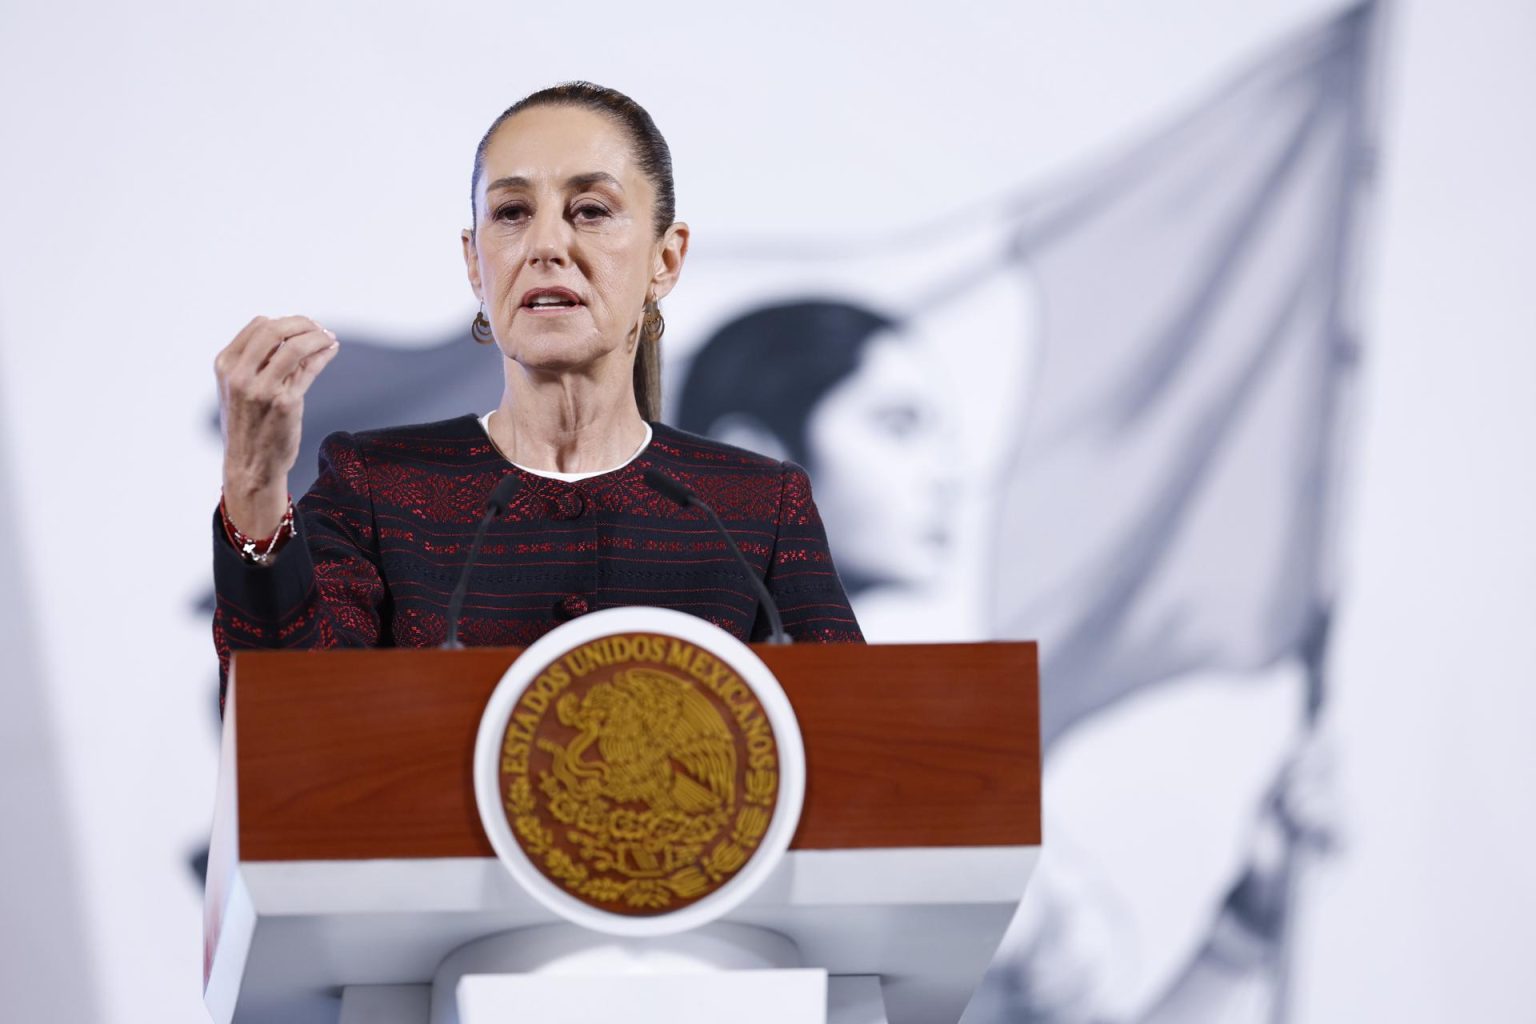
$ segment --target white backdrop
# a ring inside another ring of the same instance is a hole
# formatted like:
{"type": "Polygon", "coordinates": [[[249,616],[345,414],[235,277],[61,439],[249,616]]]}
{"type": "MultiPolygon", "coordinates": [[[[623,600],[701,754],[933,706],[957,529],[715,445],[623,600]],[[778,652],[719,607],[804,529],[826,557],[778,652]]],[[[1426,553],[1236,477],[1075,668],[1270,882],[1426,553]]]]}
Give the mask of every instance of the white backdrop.
{"type": "MultiPolygon", "coordinates": [[[[215,767],[209,631],[188,610],[207,587],[208,514],[218,495],[218,450],[207,429],[213,355],[251,314],[298,312],[392,336],[441,336],[473,312],[458,253],[472,149],[488,121],[514,98],[553,81],[582,76],[624,89],[650,108],[674,148],[680,209],[696,236],[880,234],[934,219],[1025,183],[1051,180],[1168,117],[1282,34],[1335,7],[1332,2],[1168,0],[1159,4],[947,4],[898,14],[885,5],[777,5],[754,19],[712,5],[452,6],[429,13],[384,5],[267,4],[258,15],[224,7],[8,5],[0,13],[0,380],[13,568],[0,610],[31,625],[3,654],[6,688],[40,693],[31,739],[0,750],[6,808],[36,808],[13,794],[63,792],[70,833],[18,812],[0,826],[7,914],[0,922],[0,999],[25,1003],[61,983],[84,987],[110,1022],[199,1020],[200,899],[185,861],[205,832],[215,767]]],[[[1382,188],[1367,262],[1365,397],[1348,518],[1332,724],[1342,759],[1346,851],[1312,879],[1297,963],[1299,1020],[1509,1020],[1527,1003],[1520,981],[1536,942],[1536,885],[1524,868],[1536,750],[1525,739],[1536,679],[1536,459],[1536,295],[1529,286],[1536,142],[1523,121],[1536,92],[1536,9],[1525,3],[1480,0],[1457,5],[1405,3],[1391,11],[1382,188]]]]}

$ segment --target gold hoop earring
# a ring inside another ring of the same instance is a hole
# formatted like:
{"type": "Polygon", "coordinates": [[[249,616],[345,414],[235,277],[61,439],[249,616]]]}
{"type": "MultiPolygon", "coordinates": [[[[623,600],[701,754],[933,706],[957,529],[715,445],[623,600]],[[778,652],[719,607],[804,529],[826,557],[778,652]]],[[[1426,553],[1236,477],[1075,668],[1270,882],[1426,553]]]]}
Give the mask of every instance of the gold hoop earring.
{"type": "Polygon", "coordinates": [[[655,300],[648,300],[645,306],[642,324],[642,339],[654,343],[659,342],[665,330],[665,321],[658,304],[655,300]]]}
{"type": "Polygon", "coordinates": [[[491,325],[482,306],[476,315],[472,323],[471,334],[475,342],[484,345],[492,344],[494,337],[491,325]]]}

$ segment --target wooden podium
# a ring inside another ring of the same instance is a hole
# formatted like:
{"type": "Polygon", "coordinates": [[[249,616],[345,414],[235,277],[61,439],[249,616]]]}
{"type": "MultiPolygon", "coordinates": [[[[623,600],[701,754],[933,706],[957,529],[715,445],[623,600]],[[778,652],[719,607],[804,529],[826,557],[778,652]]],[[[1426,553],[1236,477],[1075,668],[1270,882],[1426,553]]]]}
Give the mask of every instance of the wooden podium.
{"type": "MultiPolygon", "coordinates": [[[[470,772],[476,732],[487,699],[519,650],[484,649],[241,653],[231,673],[205,903],[205,1001],[217,1022],[427,1024],[433,975],[451,952],[484,936],[557,923],[559,919],[519,888],[496,858],[480,824],[470,772]]],[[[801,724],[808,776],[803,812],[788,853],[765,885],[723,920],[780,933],[797,945],[804,964],[828,971],[829,1021],[887,1019],[894,1024],[958,1020],[1015,911],[1039,852],[1040,827],[1037,651],[1032,642],[939,645],[810,645],[753,647],[781,682],[801,724]]]]}

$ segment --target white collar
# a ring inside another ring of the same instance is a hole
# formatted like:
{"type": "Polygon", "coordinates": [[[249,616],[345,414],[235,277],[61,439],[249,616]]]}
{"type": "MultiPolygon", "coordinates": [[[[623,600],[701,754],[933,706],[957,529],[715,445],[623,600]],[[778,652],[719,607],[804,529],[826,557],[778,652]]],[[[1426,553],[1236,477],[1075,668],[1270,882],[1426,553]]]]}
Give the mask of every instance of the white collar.
{"type": "MultiPolygon", "coordinates": [[[[631,456],[618,465],[607,469],[587,472],[563,472],[537,469],[506,460],[517,468],[536,476],[568,482],[574,482],[616,471],[628,465],[641,455],[653,440],[653,431],[650,423],[645,423],[645,434],[639,446],[631,456]]],[[[480,423],[488,439],[491,439],[489,423],[490,417],[495,409],[478,418],[480,423]]]]}

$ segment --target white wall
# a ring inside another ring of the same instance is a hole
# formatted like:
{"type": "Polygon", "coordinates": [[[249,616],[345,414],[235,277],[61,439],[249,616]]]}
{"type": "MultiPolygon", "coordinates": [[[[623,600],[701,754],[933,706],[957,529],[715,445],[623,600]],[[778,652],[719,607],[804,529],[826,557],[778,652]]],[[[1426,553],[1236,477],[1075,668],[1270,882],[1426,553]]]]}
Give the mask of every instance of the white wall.
{"type": "Polygon", "coordinates": [[[1536,458],[1536,292],[1530,287],[1531,246],[1536,234],[1536,139],[1520,123],[1536,92],[1529,45],[1536,37],[1536,7],[1518,3],[1440,4],[1405,4],[1395,29],[1376,260],[1368,300],[1369,349],[1355,500],[1347,545],[1347,594],[1337,651],[1337,727],[1344,767],[1348,855],[1317,882],[1303,1004],[1314,1020],[1514,1020],[1529,1015],[1521,983],[1536,944],[1536,883],[1525,864],[1534,829],[1528,785],[1536,776],[1536,754],[1526,728],[1536,701],[1536,458]]]}
{"type": "MultiPolygon", "coordinates": [[[[720,7],[460,5],[447,10],[277,3],[252,14],[234,7],[8,6],[0,14],[0,224],[0,410],[40,669],[5,686],[45,685],[58,736],[52,768],[68,798],[91,946],[79,953],[114,1021],[199,1020],[199,900],[183,861],[206,829],[214,763],[210,637],[188,608],[206,586],[208,515],[218,491],[218,449],[206,431],[213,354],[251,314],[297,312],[402,336],[438,333],[472,311],[457,254],[471,150],[488,120],[516,96],[560,78],[587,77],[628,90],[650,108],[675,147],[681,210],[700,238],[770,233],[877,234],[970,208],[975,200],[1064,173],[1174,113],[1280,35],[1336,5],[1326,2],[1169,0],[1157,5],[945,4],[905,15],[885,6],[773,5],[752,25],[720,7]]],[[[1525,1005],[1520,973],[1536,943],[1536,883],[1522,870],[1535,756],[1523,733],[1536,708],[1536,546],[1528,526],[1536,520],[1536,296],[1528,285],[1536,148],[1527,124],[1536,89],[1536,10],[1526,3],[1475,0],[1460,4],[1405,3],[1394,11],[1381,201],[1366,306],[1368,369],[1349,530],[1334,712],[1346,795],[1347,854],[1315,876],[1299,971],[1301,1019],[1503,1019],[1525,1005]]],[[[0,956],[25,958],[43,946],[8,922],[0,923],[0,956]]],[[[6,747],[0,771],[36,773],[28,747],[6,747]]],[[[7,827],[5,843],[44,842],[53,832],[7,827]]]]}

